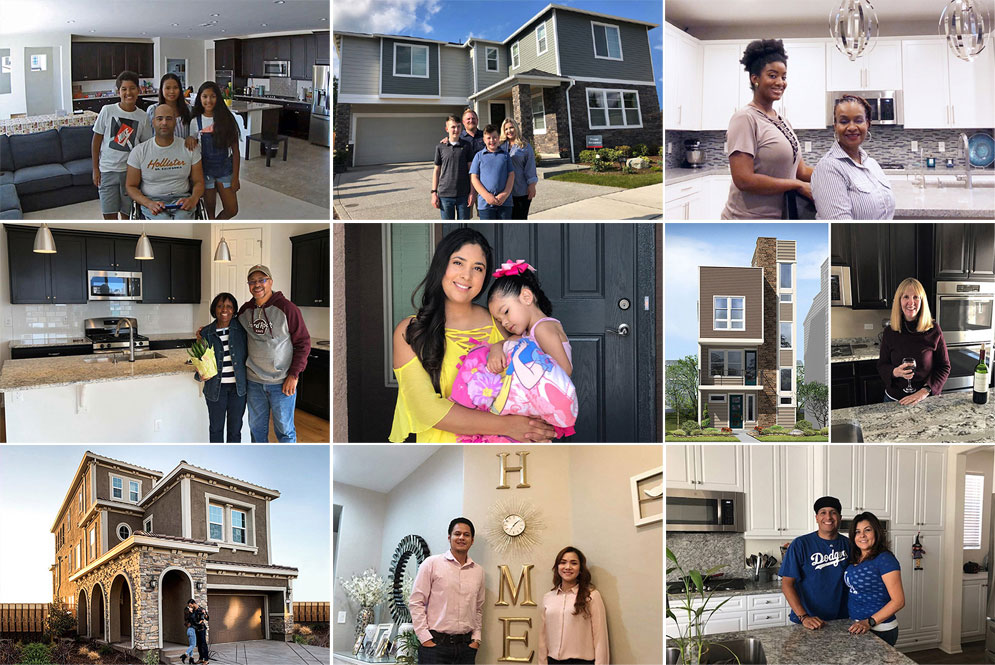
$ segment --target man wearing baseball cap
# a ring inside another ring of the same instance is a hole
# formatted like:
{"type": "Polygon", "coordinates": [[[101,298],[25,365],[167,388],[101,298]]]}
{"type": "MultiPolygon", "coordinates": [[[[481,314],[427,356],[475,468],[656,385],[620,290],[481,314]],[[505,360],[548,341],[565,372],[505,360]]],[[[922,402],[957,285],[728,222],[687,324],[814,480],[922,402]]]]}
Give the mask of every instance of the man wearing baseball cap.
{"type": "Polygon", "coordinates": [[[793,539],[786,553],[778,574],[782,577],[781,589],[791,609],[789,617],[792,622],[799,623],[812,630],[822,628],[828,620],[847,618],[847,588],[844,582],[844,572],[848,563],[849,539],[839,533],[841,503],[836,497],[824,496],[815,501],[814,508],[818,531],[793,539]]]}
{"type": "Polygon", "coordinates": [[[294,417],[298,376],[304,370],[311,345],[308,331],[299,308],[279,291],[273,292],[272,273],[266,265],[256,265],[248,270],[247,282],[252,299],[241,306],[238,313],[239,321],[246,332],[247,342],[246,374],[250,432],[252,442],[267,442],[271,412],[278,442],[296,442],[294,417]]]}

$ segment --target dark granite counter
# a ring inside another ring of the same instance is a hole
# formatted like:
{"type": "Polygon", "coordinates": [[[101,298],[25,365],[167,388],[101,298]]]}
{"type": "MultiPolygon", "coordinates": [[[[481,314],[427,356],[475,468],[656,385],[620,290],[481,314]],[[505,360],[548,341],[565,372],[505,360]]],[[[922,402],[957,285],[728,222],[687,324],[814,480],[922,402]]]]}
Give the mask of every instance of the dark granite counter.
{"type": "Polygon", "coordinates": [[[989,403],[984,405],[974,404],[971,390],[928,397],[913,406],[904,406],[895,402],[881,403],[829,411],[832,424],[849,422],[858,424],[862,428],[864,443],[990,443],[995,440],[995,388],[989,391],[989,403]]]}
{"type": "Polygon", "coordinates": [[[73,337],[54,335],[48,335],[43,337],[21,340],[11,340],[9,343],[9,349],[22,348],[39,348],[57,346],[89,346],[93,343],[84,337],[73,337]]]}
{"type": "Polygon", "coordinates": [[[831,340],[831,344],[840,344],[863,345],[863,348],[852,349],[853,353],[846,356],[831,356],[831,363],[854,362],[866,360],[877,360],[880,355],[880,347],[877,338],[836,338],[831,340]]]}
{"type": "MultiPolygon", "coordinates": [[[[780,581],[772,581],[764,583],[755,583],[751,581],[747,581],[745,589],[739,590],[727,590],[717,591],[711,594],[712,598],[721,598],[739,596],[760,595],[774,593],[781,593],[781,585],[780,581]]],[[[685,595],[678,593],[667,593],[668,599],[681,599],[685,595]]]]}

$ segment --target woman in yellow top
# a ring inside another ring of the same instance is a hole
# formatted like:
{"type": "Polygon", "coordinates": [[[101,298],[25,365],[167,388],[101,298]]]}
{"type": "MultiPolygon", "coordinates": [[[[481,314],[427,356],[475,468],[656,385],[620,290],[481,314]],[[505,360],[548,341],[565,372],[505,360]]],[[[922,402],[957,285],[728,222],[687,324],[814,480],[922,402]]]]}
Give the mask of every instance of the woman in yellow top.
{"type": "Polygon", "coordinates": [[[540,419],[516,415],[497,415],[464,407],[448,400],[460,357],[479,344],[489,344],[504,339],[503,331],[495,323],[486,308],[473,303],[473,299],[484,290],[491,277],[493,262],[491,248],[485,237],[473,229],[462,228],[449,233],[438,245],[426,276],[418,287],[424,287],[421,306],[415,316],[404,319],[395,329],[393,341],[394,369],[399,389],[389,441],[397,443],[404,442],[412,432],[417,435],[417,442],[455,442],[458,435],[503,435],[523,442],[551,440],[555,433],[552,426],[540,419]]]}

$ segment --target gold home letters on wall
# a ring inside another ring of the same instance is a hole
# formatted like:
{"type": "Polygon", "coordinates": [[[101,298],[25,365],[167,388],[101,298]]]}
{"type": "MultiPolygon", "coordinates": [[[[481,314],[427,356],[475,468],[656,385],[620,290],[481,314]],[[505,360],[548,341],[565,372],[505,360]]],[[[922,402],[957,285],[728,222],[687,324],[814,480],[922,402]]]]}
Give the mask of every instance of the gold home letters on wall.
{"type": "Polygon", "coordinates": [[[518,585],[513,582],[508,565],[502,565],[498,566],[501,575],[501,579],[499,585],[499,598],[494,606],[509,606],[509,604],[505,599],[505,588],[507,587],[511,593],[512,605],[517,605],[520,591],[524,590],[524,599],[521,606],[535,607],[536,603],[532,600],[531,583],[531,570],[535,564],[523,564],[522,571],[518,585]]]}
{"type": "Polygon", "coordinates": [[[516,451],[519,458],[519,466],[508,466],[508,458],[511,453],[498,453],[497,455],[500,459],[499,484],[496,489],[508,489],[511,487],[507,483],[507,474],[510,472],[520,472],[520,481],[515,488],[527,488],[532,487],[528,484],[527,477],[527,456],[530,451],[516,451]]]}
{"type": "Polygon", "coordinates": [[[510,647],[510,642],[517,641],[523,642],[527,649],[529,645],[528,638],[529,634],[527,630],[523,635],[517,636],[510,634],[511,627],[514,622],[519,622],[526,623],[530,629],[532,625],[532,619],[529,617],[498,617],[503,625],[503,656],[497,660],[500,662],[508,662],[531,663],[534,655],[534,650],[530,650],[528,657],[514,657],[509,655],[510,647]]]}

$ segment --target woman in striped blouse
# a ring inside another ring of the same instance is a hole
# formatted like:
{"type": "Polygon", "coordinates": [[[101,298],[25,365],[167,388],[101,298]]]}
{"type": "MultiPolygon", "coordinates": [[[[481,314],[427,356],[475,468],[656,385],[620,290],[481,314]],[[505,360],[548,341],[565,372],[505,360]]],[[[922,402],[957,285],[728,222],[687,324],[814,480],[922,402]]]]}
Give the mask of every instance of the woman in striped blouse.
{"type": "Polygon", "coordinates": [[[888,179],[881,167],[861,146],[870,134],[869,130],[871,111],[870,105],[864,98],[854,95],[845,95],[836,100],[834,111],[834,129],[836,140],[831,148],[819,162],[814,170],[811,181],[818,219],[845,219],[868,220],[893,219],[896,202],[888,179]]]}
{"type": "MultiPolygon", "coordinates": [[[[221,293],[216,296],[210,305],[210,311],[215,320],[199,331],[206,345],[213,348],[218,364],[218,374],[204,382],[203,390],[209,413],[209,442],[223,443],[227,420],[227,443],[241,442],[241,431],[247,400],[246,366],[247,348],[246,333],[235,315],[239,306],[231,293],[221,293]]],[[[198,374],[194,374],[198,381],[203,381],[198,374]]]]}

